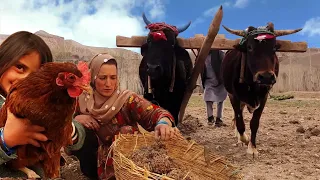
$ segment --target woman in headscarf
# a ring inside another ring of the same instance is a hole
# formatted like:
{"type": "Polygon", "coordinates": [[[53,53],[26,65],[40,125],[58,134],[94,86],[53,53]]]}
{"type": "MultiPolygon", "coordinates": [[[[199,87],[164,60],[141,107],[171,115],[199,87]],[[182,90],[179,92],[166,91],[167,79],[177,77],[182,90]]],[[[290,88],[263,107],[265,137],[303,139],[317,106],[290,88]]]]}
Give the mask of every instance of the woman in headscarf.
{"type": "Polygon", "coordinates": [[[119,89],[117,65],[116,59],[108,54],[98,54],[90,62],[89,67],[91,71],[92,85],[94,92],[91,96],[83,93],[79,98],[79,110],[78,115],[74,119],[81,123],[86,129],[87,138],[85,139],[84,146],[77,152],[73,152],[80,160],[82,172],[88,176],[95,178],[95,175],[91,175],[95,168],[92,168],[94,161],[98,160],[98,179],[114,179],[114,172],[112,163],[112,159],[107,159],[107,154],[116,134],[121,133],[133,133],[138,130],[137,122],[145,129],[149,131],[155,130],[156,137],[165,140],[169,139],[178,132],[176,128],[172,128],[174,120],[171,114],[167,111],[155,105],[141,97],[132,91],[119,89]],[[99,148],[97,145],[97,138],[99,143],[99,148]],[[98,135],[96,140],[95,134],[98,135]],[[97,150],[97,156],[95,154],[97,150]]]}

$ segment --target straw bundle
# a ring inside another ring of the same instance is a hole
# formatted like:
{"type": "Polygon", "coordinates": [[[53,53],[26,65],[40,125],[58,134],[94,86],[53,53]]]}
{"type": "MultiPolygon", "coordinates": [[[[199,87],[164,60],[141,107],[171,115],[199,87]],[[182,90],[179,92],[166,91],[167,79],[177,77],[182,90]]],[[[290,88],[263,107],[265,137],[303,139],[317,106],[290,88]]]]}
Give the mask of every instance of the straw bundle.
{"type": "MultiPolygon", "coordinates": [[[[242,179],[242,175],[240,174],[240,170],[230,164],[221,156],[215,154],[204,147],[194,142],[195,141],[189,142],[181,136],[179,136],[167,141],[163,141],[168,155],[176,165],[186,170],[186,174],[183,179],[185,179],[190,174],[195,175],[190,177],[197,177],[193,179],[199,179],[204,180],[208,179],[213,180],[233,180],[242,179]]],[[[154,145],[157,140],[154,138],[154,132],[146,132],[145,130],[140,134],[121,134],[117,135],[115,140],[111,147],[113,155],[113,162],[116,179],[123,180],[138,180],[143,179],[156,180],[173,180],[172,178],[168,177],[164,174],[158,174],[154,172],[149,172],[146,167],[140,167],[134,163],[130,157],[133,153],[143,147],[154,145]]]]}

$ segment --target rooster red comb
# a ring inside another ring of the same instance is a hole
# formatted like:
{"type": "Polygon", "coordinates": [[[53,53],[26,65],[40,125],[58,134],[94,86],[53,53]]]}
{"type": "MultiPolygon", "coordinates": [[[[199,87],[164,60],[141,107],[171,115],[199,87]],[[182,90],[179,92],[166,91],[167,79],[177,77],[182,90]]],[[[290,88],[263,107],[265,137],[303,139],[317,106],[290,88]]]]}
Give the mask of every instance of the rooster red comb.
{"type": "Polygon", "coordinates": [[[77,66],[78,70],[82,73],[83,76],[80,79],[83,84],[89,84],[91,79],[91,74],[89,70],[88,65],[87,63],[83,61],[79,61],[78,65],[77,66]]]}

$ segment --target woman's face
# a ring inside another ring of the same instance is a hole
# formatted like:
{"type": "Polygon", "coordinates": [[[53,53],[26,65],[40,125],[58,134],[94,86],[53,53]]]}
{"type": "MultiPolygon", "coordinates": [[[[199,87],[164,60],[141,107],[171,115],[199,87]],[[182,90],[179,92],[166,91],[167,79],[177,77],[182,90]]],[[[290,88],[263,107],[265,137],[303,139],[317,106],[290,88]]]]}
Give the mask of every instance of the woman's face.
{"type": "Polygon", "coordinates": [[[40,56],[37,52],[33,52],[20,58],[18,62],[13,66],[4,72],[0,78],[0,87],[6,94],[8,93],[10,88],[13,84],[26,77],[32,72],[33,72],[39,69],[41,64],[40,56]]]}
{"type": "Polygon", "coordinates": [[[117,69],[115,65],[111,64],[103,64],[100,69],[95,81],[95,85],[96,91],[100,94],[105,97],[110,97],[117,88],[118,80],[117,73],[117,69]]]}

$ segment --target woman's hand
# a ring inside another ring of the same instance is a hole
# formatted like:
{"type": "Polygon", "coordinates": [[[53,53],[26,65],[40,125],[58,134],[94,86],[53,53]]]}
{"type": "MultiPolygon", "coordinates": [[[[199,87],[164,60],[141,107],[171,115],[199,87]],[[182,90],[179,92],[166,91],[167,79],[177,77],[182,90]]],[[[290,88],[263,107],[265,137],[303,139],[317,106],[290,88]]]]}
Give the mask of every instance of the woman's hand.
{"type": "Polygon", "coordinates": [[[89,115],[79,115],[74,118],[74,119],[80,123],[87,128],[93,130],[98,131],[100,128],[100,126],[98,122],[93,118],[89,115]]]}
{"type": "Polygon", "coordinates": [[[179,130],[176,128],[171,127],[171,121],[167,118],[163,118],[159,121],[164,121],[168,123],[166,124],[160,124],[156,125],[155,130],[155,135],[156,139],[167,140],[168,140],[180,134],[179,130]]]}
{"type": "Polygon", "coordinates": [[[40,145],[38,141],[46,141],[48,140],[46,136],[41,133],[45,130],[45,128],[35,125],[31,125],[29,120],[27,119],[22,119],[15,117],[10,111],[8,107],[7,112],[7,120],[3,130],[4,140],[7,146],[10,148],[14,147],[18,145],[23,145],[30,144],[36,146],[36,147],[40,147],[40,145]]]}

